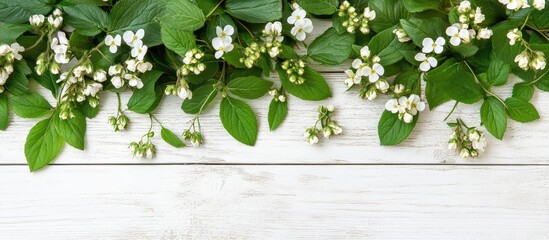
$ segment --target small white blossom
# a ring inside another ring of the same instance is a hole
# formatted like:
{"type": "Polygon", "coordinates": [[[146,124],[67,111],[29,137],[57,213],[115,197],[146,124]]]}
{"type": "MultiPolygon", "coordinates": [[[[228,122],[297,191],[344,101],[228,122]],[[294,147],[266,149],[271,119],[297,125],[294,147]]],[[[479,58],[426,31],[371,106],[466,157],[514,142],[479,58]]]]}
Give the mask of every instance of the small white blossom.
{"type": "Polygon", "coordinates": [[[458,12],[463,13],[467,12],[471,10],[471,5],[470,1],[466,1],[468,0],[465,1],[461,1],[458,7],[458,12]]]}
{"type": "Polygon", "coordinates": [[[433,68],[437,66],[438,62],[436,59],[436,58],[428,56],[424,53],[419,53],[415,55],[414,59],[420,62],[421,62],[420,67],[419,67],[421,71],[426,72],[433,68]]]}
{"type": "Polygon", "coordinates": [[[477,7],[474,15],[474,22],[475,24],[479,24],[483,22],[485,20],[485,16],[486,15],[482,14],[481,9],[480,7],[477,7]]]}
{"type": "Polygon", "coordinates": [[[119,76],[115,76],[111,78],[111,82],[115,88],[121,88],[125,83],[125,81],[119,76]]]}
{"type": "Polygon", "coordinates": [[[344,83],[349,87],[353,86],[354,84],[358,84],[360,83],[362,79],[361,76],[357,75],[356,73],[351,70],[346,70],[345,72],[347,76],[344,83]]]}
{"type": "Polygon", "coordinates": [[[223,40],[222,38],[217,37],[212,40],[212,43],[213,47],[216,51],[215,56],[217,59],[221,58],[224,54],[233,50],[234,49],[234,45],[223,40]]]}
{"type": "Polygon", "coordinates": [[[546,65],[546,59],[544,53],[540,51],[535,51],[537,52],[534,52],[535,57],[534,58],[530,63],[530,65],[533,69],[537,70],[541,70],[545,69],[546,65]]]}
{"type": "Polygon", "coordinates": [[[105,39],[105,43],[108,47],[109,45],[109,51],[114,54],[115,53],[117,52],[119,46],[121,46],[121,37],[120,35],[116,35],[114,38],[112,35],[107,35],[105,39]]]}
{"type": "Polygon", "coordinates": [[[93,76],[94,80],[98,82],[103,82],[107,80],[107,73],[103,70],[99,70],[95,72],[93,76]]]}
{"type": "Polygon", "coordinates": [[[142,80],[140,78],[133,74],[126,74],[125,73],[124,78],[128,80],[128,85],[132,87],[136,87],[136,88],[140,89],[144,86],[142,80]]]}
{"type": "Polygon", "coordinates": [[[422,52],[425,53],[430,53],[434,51],[437,54],[443,53],[442,52],[444,48],[442,47],[444,46],[446,42],[444,38],[440,37],[438,37],[435,42],[433,39],[429,38],[427,38],[423,39],[422,44],[423,45],[422,52]]]}
{"type": "Polygon", "coordinates": [[[84,90],[83,94],[86,96],[96,96],[98,92],[102,90],[102,84],[96,82],[92,82],[94,83],[87,84],[85,89],[84,90]]]}
{"type": "Polygon", "coordinates": [[[459,46],[463,40],[463,42],[468,42],[470,38],[469,32],[467,29],[461,28],[460,29],[459,24],[454,24],[446,29],[446,34],[451,37],[450,39],[450,43],[454,46],[459,46]]]}
{"type": "Polygon", "coordinates": [[[528,8],[529,6],[529,5],[527,0],[499,0],[499,2],[505,5],[506,5],[507,9],[516,11],[522,8],[528,8]]]}
{"type": "Polygon", "coordinates": [[[530,69],[529,68],[528,63],[529,65],[530,59],[528,52],[524,51],[517,55],[514,60],[518,65],[521,69],[526,70],[530,69]]]}
{"type": "Polygon", "coordinates": [[[459,154],[461,158],[465,159],[466,158],[470,157],[471,155],[470,156],[470,151],[466,148],[462,148],[459,154]]]}
{"type": "Polygon", "coordinates": [[[380,76],[383,76],[384,74],[384,69],[382,65],[378,63],[374,63],[372,67],[366,66],[363,70],[363,74],[364,76],[368,76],[370,82],[374,83],[375,82],[379,80],[380,76]]]}
{"type": "Polygon", "coordinates": [[[400,42],[407,42],[411,40],[411,39],[404,30],[405,29],[398,28],[396,29],[394,29],[393,32],[397,37],[397,38],[399,41],[400,42]]]}
{"type": "Polygon", "coordinates": [[[360,49],[360,54],[363,59],[368,59],[370,57],[371,53],[368,46],[365,46],[360,49]]]}
{"type": "Polygon", "coordinates": [[[481,28],[479,31],[478,35],[477,36],[478,39],[488,39],[493,35],[493,31],[491,29],[485,28],[481,28]]]}
{"type": "Polygon", "coordinates": [[[232,36],[234,33],[234,28],[230,25],[225,25],[223,29],[219,26],[216,27],[216,34],[218,38],[220,38],[227,43],[231,43],[232,41],[232,36]]]}
{"type": "Polygon", "coordinates": [[[514,45],[518,39],[520,39],[522,34],[520,32],[518,28],[514,28],[516,29],[511,30],[507,33],[507,37],[510,41],[509,42],[510,45],[514,45]]]}
{"type": "Polygon", "coordinates": [[[36,15],[32,15],[29,19],[29,21],[32,26],[39,27],[43,25],[45,20],[45,16],[40,14],[36,15]]]}
{"type": "Polygon", "coordinates": [[[265,29],[264,32],[267,36],[265,39],[266,42],[272,42],[274,36],[274,40],[278,42],[282,42],[284,39],[284,37],[282,35],[282,23],[278,21],[274,22],[270,22],[265,25],[265,29]]]}
{"type": "Polygon", "coordinates": [[[128,46],[133,47],[137,44],[143,44],[142,40],[145,34],[145,31],[142,29],[140,29],[136,31],[136,33],[129,31],[124,32],[123,37],[123,39],[128,46]]]}
{"type": "Polygon", "coordinates": [[[131,51],[131,56],[138,59],[139,61],[143,61],[144,58],[148,50],[148,47],[141,42],[135,42],[132,50],[131,51]]]}
{"type": "Polygon", "coordinates": [[[22,59],[22,55],[19,53],[25,51],[25,48],[23,47],[18,43],[12,43],[10,46],[11,50],[14,55],[14,58],[18,60],[20,60],[22,59]]]}
{"type": "Polygon", "coordinates": [[[179,89],[178,93],[177,93],[180,98],[184,100],[187,99],[192,99],[192,91],[187,87],[189,86],[184,86],[179,89]]]}
{"type": "Polygon", "coordinates": [[[291,30],[291,34],[296,37],[297,40],[301,41],[305,40],[306,36],[306,34],[311,33],[313,30],[313,25],[311,20],[307,18],[296,21],[294,26],[291,30]]]}
{"type": "Polygon", "coordinates": [[[537,10],[541,10],[545,8],[545,0],[533,0],[533,7],[537,9],[537,10]]]}
{"type": "Polygon", "coordinates": [[[290,24],[296,24],[297,21],[305,19],[306,15],[306,11],[300,8],[298,8],[294,10],[291,15],[287,18],[287,22],[290,24]]]}
{"type": "Polygon", "coordinates": [[[367,6],[364,10],[364,14],[363,12],[364,18],[365,18],[371,21],[372,19],[373,21],[376,17],[376,13],[375,10],[370,10],[369,6],[368,8],[367,6]]]}

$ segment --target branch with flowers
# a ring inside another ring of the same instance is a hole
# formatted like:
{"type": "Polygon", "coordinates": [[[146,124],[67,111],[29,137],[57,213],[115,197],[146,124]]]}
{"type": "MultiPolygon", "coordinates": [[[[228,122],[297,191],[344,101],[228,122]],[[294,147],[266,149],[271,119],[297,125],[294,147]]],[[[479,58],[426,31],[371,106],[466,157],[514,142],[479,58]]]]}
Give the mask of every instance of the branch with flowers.
{"type": "MultiPolygon", "coordinates": [[[[272,96],[267,120],[271,131],[275,131],[288,116],[288,94],[307,101],[323,100],[333,96],[325,78],[309,65],[313,62],[331,66],[347,65],[345,85],[362,99],[374,102],[381,94],[389,96],[377,127],[381,145],[395,145],[404,141],[412,132],[422,111],[434,109],[447,102],[454,101],[454,109],[460,104],[471,104],[481,101],[480,118],[486,131],[501,140],[504,136],[509,118],[519,122],[528,122],[540,119],[537,110],[530,102],[535,89],[549,91],[549,78],[546,57],[549,53],[549,11],[545,10],[546,0],[447,0],[425,1],[403,0],[297,0],[293,1],[273,0],[36,0],[18,1],[0,0],[0,129],[6,130],[11,112],[21,117],[42,119],[29,131],[25,145],[25,154],[31,171],[39,170],[54,161],[65,143],[80,150],[85,148],[86,121],[96,116],[101,106],[100,91],[117,96],[117,114],[107,119],[115,132],[124,131],[131,122],[125,112],[130,111],[146,115],[151,125],[140,140],[128,144],[133,157],[154,158],[156,151],[154,126],[161,126],[160,139],[177,148],[202,145],[208,137],[202,135],[201,114],[220,98],[219,115],[222,125],[231,136],[246,145],[254,145],[257,139],[258,119],[248,103],[266,95],[272,96]],[[177,134],[164,126],[153,114],[163,97],[181,98],[183,112],[194,116],[183,133],[177,134]],[[513,86],[512,96],[505,99],[495,94],[492,89],[506,84],[511,73],[524,80],[513,86]],[[310,37],[315,25],[312,18],[332,19],[332,26],[314,40],[310,37]],[[50,91],[57,101],[53,107],[42,96],[29,88],[29,81],[34,81],[50,91]],[[126,104],[121,101],[120,92],[133,92],[126,104]],[[278,81],[265,80],[272,74],[278,75],[278,81]]],[[[455,122],[447,122],[453,130],[447,146],[458,151],[461,158],[477,157],[486,147],[485,135],[478,126],[469,127],[458,116],[455,122]]],[[[341,134],[344,130],[336,123],[334,106],[320,106],[318,118],[312,127],[305,130],[304,137],[309,144],[316,144],[322,136],[326,138],[341,134]]],[[[452,110],[444,121],[454,115],[452,110]]]]}

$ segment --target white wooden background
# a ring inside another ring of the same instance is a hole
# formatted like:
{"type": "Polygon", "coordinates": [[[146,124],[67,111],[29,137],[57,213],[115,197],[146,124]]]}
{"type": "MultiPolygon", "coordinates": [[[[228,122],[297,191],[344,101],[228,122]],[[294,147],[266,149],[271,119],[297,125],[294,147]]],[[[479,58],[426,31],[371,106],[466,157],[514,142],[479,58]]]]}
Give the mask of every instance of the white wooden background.
{"type": "MultiPolygon", "coordinates": [[[[268,95],[252,105],[259,118],[260,131],[257,146],[249,147],[239,144],[225,132],[217,116],[218,108],[207,110],[202,120],[206,144],[200,148],[172,149],[157,136],[158,156],[155,160],[132,159],[126,147],[130,141],[138,140],[148,127],[148,117],[131,114],[131,127],[128,132],[112,133],[106,118],[116,113],[116,99],[112,96],[102,97],[102,110],[97,118],[88,122],[86,151],[82,152],[66,147],[53,165],[38,173],[29,173],[24,158],[23,147],[26,134],[36,121],[13,117],[10,129],[0,134],[0,239],[546,239],[549,234],[549,169],[548,139],[549,95],[537,92],[533,100],[543,118],[535,123],[521,124],[510,121],[508,131],[502,143],[489,136],[487,151],[477,160],[461,160],[445,147],[450,130],[442,120],[453,106],[450,102],[432,112],[424,111],[412,136],[399,147],[379,147],[376,126],[386,98],[371,102],[360,100],[354,92],[345,93],[343,68],[316,67],[328,79],[334,97],[320,103],[334,105],[337,109],[336,118],[344,128],[344,134],[310,147],[303,139],[303,131],[315,121],[317,102],[307,102],[290,97],[290,113],[285,123],[275,132],[269,132],[267,124],[268,95]]],[[[156,115],[170,129],[182,132],[191,118],[180,111],[180,99],[166,98],[156,115]]],[[[479,125],[479,105],[460,105],[454,115],[473,125],[479,125]]],[[[314,37],[328,26],[317,21],[314,37]]],[[[503,96],[510,96],[511,88],[505,87],[496,90],[503,96]]]]}

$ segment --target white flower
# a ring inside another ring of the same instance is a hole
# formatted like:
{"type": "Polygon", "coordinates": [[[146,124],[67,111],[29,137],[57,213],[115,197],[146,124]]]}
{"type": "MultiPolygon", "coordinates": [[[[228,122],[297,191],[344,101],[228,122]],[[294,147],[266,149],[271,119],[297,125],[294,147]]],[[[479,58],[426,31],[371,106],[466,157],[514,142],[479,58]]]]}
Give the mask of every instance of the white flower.
{"type": "Polygon", "coordinates": [[[531,63],[530,64],[531,67],[536,70],[543,70],[546,66],[546,60],[543,52],[539,51],[534,52],[535,56],[531,63]]]}
{"type": "Polygon", "coordinates": [[[148,71],[152,70],[153,66],[151,63],[147,62],[139,61],[137,64],[137,69],[140,73],[144,73],[148,71]]]}
{"type": "Polygon", "coordinates": [[[18,53],[25,51],[25,48],[18,44],[18,43],[14,43],[10,45],[10,47],[14,55],[14,58],[18,60],[21,60],[23,56],[18,53]]]}
{"type": "Polygon", "coordinates": [[[529,7],[528,2],[527,0],[499,0],[499,2],[505,5],[506,5],[507,9],[516,11],[520,9],[521,8],[527,8],[529,7]]]}
{"type": "Polygon", "coordinates": [[[280,95],[279,94],[278,99],[280,102],[285,102],[286,100],[286,96],[284,95],[280,95]]]}
{"type": "Polygon", "coordinates": [[[36,27],[42,26],[45,20],[45,16],[40,14],[36,15],[32,15],[29,19],[30,24],[33,26],[38,26],[36,27]]]}
{"type": "Polygon", "coordinates": [[[0,85],[4,85],[9,77],[9,73],[8,73],[4,70],[0,70],[0,85]]]}
{"type": "Polygon", "coordinates": [[[128,85],[132,87],[137,87],[135,88],[141,89],[143,87],[143,83],[140,78],[133,74],[125,74],[124,77],[125,79],[129,80],[129,81],[128,85]]]}
{"type": "Polygon", "coordinates": [[[507,33],[506,37],[510,40],[509,43],[510,45],[514,45],[515,44],[517,40],[521,38],[521,34],[518,28],[515,28],[507,33]]]}
{"type": "Polygon", "coordinates": [[[360,49],[360,54],[363,59],[368,59],[370,57],[371,53],[368,46],[364,46],[364,47],[360,49]]]}
{"type": "Polygon", "coordinates": [[[227,43],[231,43],[232,41],[232,36],[234,33],[234,28],[230,25],[226,25],[223,29],[219,26],[216,27],[216,33],[218,38],[220,38],[227,43]]]}
{"type": "Polygon", "coordinates": [[[545,0],[533,0],[533,4],[534,8],[538,9],[536,10],[541,10],[545,8],[545,0]]]}
{"type": "Polygon", "coordinates": [[[363,74],[364,76],[368,76],[370,82],[373,83],[379,80],[380,76],[383,76],[384,72],[384,69],[382,65],[378,63],[375,63],[371,68],[368,66],[366,66],[363,70],[363,74]]]}
{"type": "Polygon", "coordinates": [[[109,51],[114,54],[115,53],[117,52],[118,48],[118,46],[121,46],[121,36],[119,35],[117,35],[114,37],[110,35],[107,35],[105,39],[105,43],[108,47],[109,45],[109,51]]]}
{"type": "Polygon", "coordinates": [[[131,51],[131,56],[138,59],[139,61],[143,61],[145,55],[146,55],[148,48],[148,47],[141,42],[135,42],[132,50],[131,51]]]}
{"type": "Polygon", "coordinates": [[[269,51],[269,55],[273,58],[277,56],[278,56],[279,52],[280,54],[280,49],[277,47],[272,47],[269,51]]]}
{"type": "Polygon", "coordinates": [[[415,115],[419,112],[423,111],[425,108],[425,103],[423,102],[421,102],[421,100],[419,96],[415,94],[411,94],[408,98],[406,102],[406,107],[409,113],[413,115],[415,115]]]}
{"type": "Polygon", "coordinates": [[[306,11],[300,8],[298,8],[294,10],[291,15],[287,18],[287,22],[290,24],[296,24],[297,21],[305,19],[306,15],[306,11]]]}
{"type": "Polygon", "coordinates": [[[481,28],[478,33],[477,38],[482,39],[488,39],[493,35],[493,31],[491,29],[485,28],[481,28]]]}
{"type": "Polygon", "coordinates": [[[405,123],[411,123],[413,120],[413,115],[412,115],[409,113],[405,112],[402,116],[403,116],[402,118],[405,123]]]}
{"type": "Polygon", "coordinates": [[[291,34],[296,37],[297,40],[301,41],[305,40],[306,36],[307,33],[311,33],[313,30],[313,25],[311,20],[307,18],[296,21],[294,26],[291,30],[291,34]]]}
{"type": "Polygon", "coordinates": [[[472,144],[472,148],[476,150],[483,151],[484,151],[485,148],[487,144],[486,141],[484,134],[479,134],[479,132],[477,131],[473,131],[473,132],[469,134],[469,140],[470,140],[472,144]]]}
{"type": "Polygon", "coordinates": [[[55,9],[53,12],[53,16],[54,16],[58,17],[62,15],[62,11],[59,9],[55,9]]]}
{"type": "Polygon", "coordinates": [[[466,158],[470,157],[470,153],[468,149],[464,148],[462,148],[459,154],[461,158],[465,159],[466,158]]]}
{"type": "Polygon", "coordinates": [[[114,65],[109,67],[108,72],[110,76],[113,76],[121,74],[123,69],[121,65],[114,65]]]}
{"type": "Polygon", "coordinates": [[[375,10],[370,10],[369,6],[368,8],[367,6],[364,10],[364,14],[363,12],[364,18],[365,18],[369,20],[374,20],[376,18],[376,14],[375,10]]]}
{"type": "Polygon", "coordinates": [[[111,80],[111,82],[115,88],[121,88],[125,83],[125,81],[119,76],[114,76],[111,80]]]}
{"type": "Polygon", "coordinates": [[[402,93],[405,89],[405,88],[403,84],[396,84],[394,87],[394,91],[397,95],[398,94],[402,93]]]}
{"type": "Polygon", "coordinates": [[[102,84],[95,82],[88,84],[87,85],[83,93],[86,96],[96,96],[99,91],[102,90],[102,84]]]}
{"type": "Polygon", "coordinates": [[[519,64],[518,65],[521,69],[526,70],[530,69],[529,68],[528,65],[530,61],[530,58],[527,52],[525,51],[522,52],[514,58],[514,61],[519,64]]]}
{"type": "Polygon", "coordinates": [[[463,13],[468,11],[471,10],[471,5],[469,1],[461,1],[458,7],[458,12],[463,13]]]}
{"type": "Polygon", "coordinates": [[[282,34],[282,26],[281,22],[277,21],[275,22],[269,22],[266,24],[264,32],[267,36],[265,39],[266,42],[272,42],[274,36],[274,40],[278,41],[276,42],[281,42],[285,39],[284,38],[281,34],[282,34]]]}
{"type": "Polygon", "coordinates": [[[187,87],[189,86],[183,86],[185,87],[181,87],[178,93],[178,95],[181,99],[185,100],[186,99],[192,99],[192,91],[187,87]]]}
{"type": "Polygon", "coordinates": [[[353,86],[355,84],[359,84],[361,81],[361,76],[359,76],[354,72],[351,70],[346,70],[345,72],[347,76],[347,77],[345,80],[345,84],[349,87],[353,86]]]}
{"type": "Polygon", "coordinates": [[[440,54],[443,50],[443,47],[446,42],[444,38],[440,37],[438,37],[435,42],[433,39],[429,38],[427,38],[423,39],[422,44],[423,46],[422,51],[425,53],[430,53],[434,51],[436,54],[440,54]]]}
{"type": "Polygon", "coordinates": [[[468,42],[470,36],[469,35],[469,31],[466,29],[462,28],[458,28],[459,24],[458,25],[454,24],[446,29],[446,34],[451,37],[450,42],[453,46],[459,46],[462,41],[463,38],[464,42],[468,42]]]}
{"type": "Polygon", "coordinates": [[[221,58],[224,54],[233,50],[234,49],[234,45],[223,40],[222,38],[217,37],[212,40],[212,43],[213,47],[216,51],[215,56],[217,59],[221,58]]]}
{"type": "Polygon", "coordinates": [[[475,24],[479,24],[483,22],[485,19],[485,14],[484,16],[481,12],[481,8],[479,7],[477,7],[474,15],[474,22],[475,24]]]}
{"type": "Polygon", "coordinates": [[[401,42],[407,42],[411,40],[411,39],[403,29],[399,28],[395,29],[394,28],[393,32],[397,37],[400,43],[401,42]]]}
{"type": "Polygon", "coordinates": [[[453,139],[449,141],[448,144],[448,148],[449,150],[456,149],[457,147],[457,141],[454,139],[453,139]]]}
{"type": "Polygon", "coordinates": [[[123,39],[128,46],[132,47],[136,44],[138,44],[138,43],[142,45],[142,40],[145,34],[145,32],[143,29],[139,29],[136,33],[129,31],[124,32],[123,37],[123,39]]]}
{"type": "Polygon", "coordinates": [[[53,16],[49,16],[47,19],[49,24],[55,28],[59,28],[63,22],[63,17],[58,17],[54,18],[53,16]]]}
{"type": "Polygon", "coordinates": [[[426,72],[433,68],[437,66],[438,62],[435,57],[427,57],[425,53],[419,53],[415,55],[414,59],[420,62],[421,62],[420,67],[419,67],[421,71],[426,72]]]}
{"type": "Polygon", "coordinates": [[[390,86],[388,82],[385,80],[381,80],[383,79],[379,80],[375,83],[375,87],[379,90],[384,93],[387,92],[390,86]]]}
{"type": "Polygon", "coordinates": [[[99,70],[95,72],[93,76],[94,80],[98,82],[103,82],[107,80],[107,73],[103,70],[99,70]]]}

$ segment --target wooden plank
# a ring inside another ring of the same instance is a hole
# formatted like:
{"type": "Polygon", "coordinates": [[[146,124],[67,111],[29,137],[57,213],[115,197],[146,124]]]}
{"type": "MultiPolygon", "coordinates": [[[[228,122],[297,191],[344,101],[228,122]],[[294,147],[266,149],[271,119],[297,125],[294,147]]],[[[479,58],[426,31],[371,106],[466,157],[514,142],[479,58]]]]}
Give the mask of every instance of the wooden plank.
{"type": "Polygon", "coordinates": [[[56,166],[38,174],[29,174],[23,166],[0,167],[0,231],[3,239],[220,239],[487,239],[544,239],[549,233],[549,172],[546,167],[384,166],[124,166],[56,166]]]}
{"type": "MultiPolygon", "coordinates": [[[[333,98],[320,102],[309,102],[289,97],[290,113],[285,123],[275,132],[269,132],[267,121],[268,106],[271,99],[268,95],[251,104],[258,116],[260,132],[256,147],[249,147],[236,142],[223,128],[218,117],[219,107],[214,107],[206,111],[201,120],[206,144],[200,148],[174,149],[160,140],[159,127],[155,126],[157,133],[158,158],[154,160],[131,159],[127,146],[132,141],[137,141],[149,128],[149,117],[130,114],[131,126],[128,132],[120,133],[111,132],[107,117],[116,114],[117,104],[116,96],[104,93],[101,100],[101,112],[97,118],[88,122],[87,147],[84,153],[67,146],[56,163],[186,163],[194,162],[257,163],[407,163],[528,164],[549,164],[549,155],[543,150],[547,147],[546,134],[549,130],[549,126],[541,121],[528,124],[521,124],[510,121],[508,131],[502,143],[490,136],[486,154],[475,160],[460,160],[454,151],[447,150],[446,143],[451,131],[442,120],[450,110],[453,103],[449,103],[431,112],[422,113],[418,125],[409,140],[397,147],[380,147],[377,135],[377,123],[388,97],[383,97],[373,102],[365,101],[358,98],[356,91],[346,92],[345,80],[344,66],[334,68],[316,65],[315,67],[323,72],[331,87],[333,98]],[[303,131],[315,122],[317,104],[333,104],[337,109],[336,119],[344,128],[343,135],[324,141],[318,146],[309,146],[303,139],[303,131]]],[[[1,133],[0,144],[0,164],[25,163],[23,146],[27,133],[36,121],[12,117],[12,124],[8,130],[1,133]]],[[[175,97],[167,97],[155,115],[167,126],[179,134],[189,127],[187,123],[192,117],[183,113],[180,109],[181,100],[175,97]]],[[[452,118],[461,117],[471,125],[480,125],[479,104],[470,106],[460,105],[452,118]]],[[[541,107],[549,105],[549,95],[535,95],[533,102],[539,109],[542,120],[549,115],[549,109],[541,107]]],[[[313,39],[330,26],[329,21],[315,21],[315,30],[309,39],[313,39]]],[[[509,86],[496,89],[496,93],[508,97],[513,89],[509,86]]],[[[130,93],[124,93],[122,102],[127,102],[130,93]]],[[[280,84],[276,76],[272,76],[276,86],[280,84]]],[[[49,94],[42,90],[45,96],[49,94]]],[[[213,104],[218,105],[219,100],[213,104]]]]}

